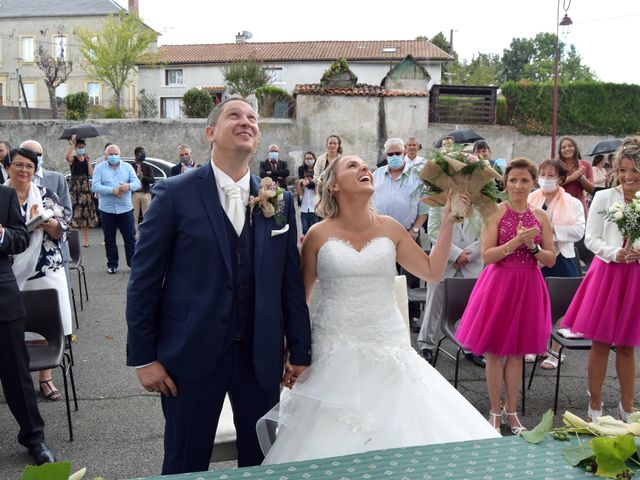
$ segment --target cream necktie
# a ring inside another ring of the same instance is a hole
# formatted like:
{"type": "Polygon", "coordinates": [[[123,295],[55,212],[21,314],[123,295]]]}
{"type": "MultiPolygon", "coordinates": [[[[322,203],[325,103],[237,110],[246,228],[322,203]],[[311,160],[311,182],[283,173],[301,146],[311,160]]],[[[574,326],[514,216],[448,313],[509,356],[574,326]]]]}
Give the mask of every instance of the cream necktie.
{"type": "Polygon", "coordinates": [[[244,227],[245,219],[245,207],[242,201],[240,188],[236,183],[232,183],[224,186],[224,190],[227,196],[227,215],[239,237],[244,227]]]}

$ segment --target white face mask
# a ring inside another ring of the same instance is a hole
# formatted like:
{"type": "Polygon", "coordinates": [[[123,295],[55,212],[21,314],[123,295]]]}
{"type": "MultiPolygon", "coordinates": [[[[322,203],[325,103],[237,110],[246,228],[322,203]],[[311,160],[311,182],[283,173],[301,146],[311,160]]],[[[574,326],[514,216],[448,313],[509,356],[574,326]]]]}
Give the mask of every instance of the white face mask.
{"type": "Polygon", "coordinates": [[[556,191],[558,187],[558,185],[556,179],[548,178],[539,178],[538,183],[541,189],[546,193],[551,193],[556,191]]]}

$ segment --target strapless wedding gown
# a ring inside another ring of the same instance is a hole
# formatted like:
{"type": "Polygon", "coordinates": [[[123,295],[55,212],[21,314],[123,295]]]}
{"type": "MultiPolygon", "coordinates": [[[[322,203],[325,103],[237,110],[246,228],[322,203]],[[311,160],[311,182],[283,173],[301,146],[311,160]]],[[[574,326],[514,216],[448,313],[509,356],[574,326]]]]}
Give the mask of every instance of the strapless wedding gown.
{"type": "Polygon", "coordinates": [[[388,237],[377,237],[359,251],[343,240],[329,239],[319,250],[317,260],[318,291],[315,291],[311,309],[312,327],[312,365],[302,373],[292,390],[283,391],[280,404],[258,422],[258,434],[266,457],[264,463],[281,463],[350,454],[379,449],[491,438],[499,436],[484,417],[443,377],[414,351],[408,340],[409,334],[394,297],[396,253],[395,245],[388,237]],[[273,433],[275,424],[278,428],[275,444],[269,440],[269,432],[273,433]]]}

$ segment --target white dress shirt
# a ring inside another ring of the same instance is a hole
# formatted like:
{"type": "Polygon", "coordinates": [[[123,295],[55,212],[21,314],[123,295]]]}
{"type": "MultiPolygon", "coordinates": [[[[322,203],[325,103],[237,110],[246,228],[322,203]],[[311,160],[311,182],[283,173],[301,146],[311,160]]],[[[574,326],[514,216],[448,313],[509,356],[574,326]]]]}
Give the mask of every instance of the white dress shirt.
{"type": "Polygon", "coordinates": [[[250,189],[250,172],[248,168],[246,173],[242,178],[236,182],[223,171],[211,160],[212,167],[216,181],[216,184],[220,202],[224,210],[228,215],[227,195],[224,189],[226,185],[234,183],[240,187],[241,193],[241,198],[244,206],[246,207],[249,203],[250,189]]]}

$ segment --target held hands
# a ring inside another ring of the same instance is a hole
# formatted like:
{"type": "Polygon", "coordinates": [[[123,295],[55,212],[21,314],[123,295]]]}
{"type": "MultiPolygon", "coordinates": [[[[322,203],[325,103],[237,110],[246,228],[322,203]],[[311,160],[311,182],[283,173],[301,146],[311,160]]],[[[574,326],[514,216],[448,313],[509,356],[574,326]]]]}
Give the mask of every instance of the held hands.
{"type": "Polygon", "coordinates": [[[528,228],[524,228],[520,221],[517,228],[517,234],[516,239],[521,243],[519,244],[524,244],[531,249],[535,248],[535,243],[534,239],[540,233],[537,227],[528,228]]]}
{"type": "Polygon", "coordinates": [[[640,257],[640,252],[637,250],[628,250],[624,248],[618,249],[615,259],[615,263],[627,263],[627,264],[639,261],[640,257]]]}
{"type": "Polygon", "coordinates": [[[141,385],[149,392],[159,392],[166,396],[171,396],[175,397],[179,394],[177,388],[171,377],[169,376],[164,367],[158,360],[148,365],[135,370],[141,385]]]}
{"type": "Polygon", "coordinates": [[[458,270],[460,269],[470,262],[470,256],[469,252],[465,251],[462,251],[455,261],[454,266],[455,269],[458,270]]]}

